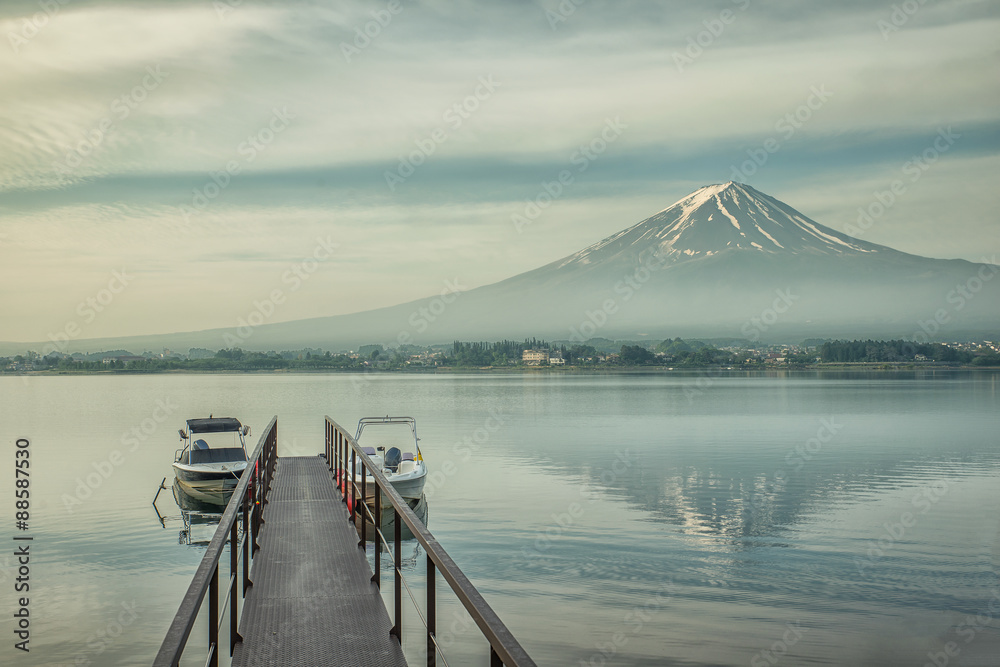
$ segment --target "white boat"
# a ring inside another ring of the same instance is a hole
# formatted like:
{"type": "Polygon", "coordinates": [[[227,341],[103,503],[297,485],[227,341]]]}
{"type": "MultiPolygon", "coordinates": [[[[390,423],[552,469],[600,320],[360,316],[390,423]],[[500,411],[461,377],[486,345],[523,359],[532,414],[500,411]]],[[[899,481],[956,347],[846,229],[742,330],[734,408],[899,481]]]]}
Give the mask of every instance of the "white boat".
{"type": "MultiPolygon", "coordinates": [[[[418,499],[422,496],[427,474],[427,469],[420,449],[414,417],[387,417],[366,418],[360,419],[355,439],[372,461],[382,472],[400,496],[408,500],[418,499]]],[[[375,481],[369,472],[366,481],[366,499],[374,497],[375,481]]],[[[355,488],[360,490],[362,482],[360,467],[354,481],[355,488]]]]}
{"type": "Polygon", "coordinates": [[[187,431],[180,429],[179,433],[185,445],[175,453],[173,467],[178,483],[188,493],[201,501],[206,494],[215,495],[234,489],[248,462],[245,439],[250,433],[250,428],[232,417],[218,418],[186,419],[187,431]]]}

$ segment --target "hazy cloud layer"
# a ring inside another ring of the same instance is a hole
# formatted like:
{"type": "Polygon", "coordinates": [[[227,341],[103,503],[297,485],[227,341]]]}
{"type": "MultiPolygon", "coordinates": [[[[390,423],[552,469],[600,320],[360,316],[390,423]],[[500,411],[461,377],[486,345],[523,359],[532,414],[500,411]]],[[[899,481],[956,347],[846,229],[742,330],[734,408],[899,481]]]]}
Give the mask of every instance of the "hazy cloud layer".
{"type": "Polygon", "coordinates": [[[0,340],[40,340],[79,317],[75,307],[125,267],[135,279],[81,334],[88,337],[229,326],[281,282],[284,271],[312,253],[318,238],[331,238],[338,248],[289,298],[273,321],[356,311],[437,293],[446,278],[476,287],[543,264],[634,223],[706,183],[743,180],[835,228],[845,229],[896,180],[905,190],[864,232],[863,239],[919,254],[975,260],[1000,252],[994,193],[1000,148],[1000,91],[997,84],[999,11],[993,2],[904,3],[912,15],[892,3],[686,2],[295,2],[70,2],[0,4],[0,301],[4,306],[0,340]],[[571,184],[520,234],[510,220],[566,168],[575,174],[571,184]],[[622,129],[610,142],[600,138],[610,121],[622,129]]]}

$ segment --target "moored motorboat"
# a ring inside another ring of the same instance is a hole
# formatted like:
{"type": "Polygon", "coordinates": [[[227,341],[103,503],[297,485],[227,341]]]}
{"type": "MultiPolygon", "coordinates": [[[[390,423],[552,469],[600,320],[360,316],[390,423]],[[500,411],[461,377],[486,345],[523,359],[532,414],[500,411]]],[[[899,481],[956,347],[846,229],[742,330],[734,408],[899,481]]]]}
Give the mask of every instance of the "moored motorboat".
{"type": "MultiPolygon", "coordinates": [[[[361,418],[355,439],[372,462],[383,474],[401,497],[408,500],[421,499],[427,475],[427,468],[421,453],[414,418],[410,417],[387,417],[361,418]]],[[[365,481],[367,499],[374,496],[375,481],[369,472],[365,481]]],[[[360,490],[362,482],[360,468],[354,479],[355,488],[360,490]]]]}
{"type": "Polygon", "coordinates": [[[187,431],[180,429],[179,433],[185,445],[175,453],[173,468],[178,482],[185,491],[196,498],[210,502],[206,495],[215,496],[235,488],[248,462],[245,439],[250,433],[250,428],[231,417],[217,418],[186,419],[187,431]]]}

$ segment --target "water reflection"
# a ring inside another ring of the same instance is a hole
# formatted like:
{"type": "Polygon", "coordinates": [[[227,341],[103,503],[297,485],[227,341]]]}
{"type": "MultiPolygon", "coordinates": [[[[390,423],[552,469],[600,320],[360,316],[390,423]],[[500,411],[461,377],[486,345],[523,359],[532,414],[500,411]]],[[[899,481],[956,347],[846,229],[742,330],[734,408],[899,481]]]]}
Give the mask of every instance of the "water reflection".
{"type": "MultiPolygon", "coordinates": [[[[399,531],[401,559],[400,558],[402,572],[415,571],[421,555],[420,544],[404,521],[400,521],[399,531]]],[[[382,507],[380,522],[382,533],[382,540],[378,544],[383,554],[391,554],[396,527],[396,514],[391,504],[387,507],[382,507]]],[[[428,514],[426,494],[417,499],[406,499],[406,503],[426,527],[428,514]]],[[[373,568],[377,536],[370,522],[365,528],[365,546],[372,545],[366,549],[370,563],[373,568]]],[[[356,514],[354,526],[358,531],[358,537],[361,537],[361,516],[356,514]]],[[[391,559],[383,557],[381,569],[391,568],[391,559]]],[[[368,504],[369,518],[375,513],[374,504],[368,504]]]]}
{"type": "MultiPolygon", "coordinates": [[[[391,544],[394,538],[395,522],[395,511],[391,505],[382,506],[380,525],[385,540],[391,544]]],[[[406,499],[407,504],[424,526],[427,526],[429,513],[426,495],[421,495],[420,499],[406,499]]],[[[370,503],[366,505],[371,515],[367,515],[368,519],[365,538],[367,543],[374,543],[376,538],[370,522],[370,516],[374,514],[374,505],[370,503]]],[[[415,540],[415,536],[405,522],[401,521],[400,532],[402,541],[415,540]]],[[[361,532],[361,520],[359,513],[354,522],[360,538],[361,532]]],[[[383,544],[381,549],[385,552],[385,545],[383,544]]]]}
{"type": "Polygon", "coordinates": [[[170,524],[180,521],[180,527],[178,533],[178,543],[190,546],[207,547],[215,533],[224,511],[233,494],[232,490],[226,491],[197,492],[183,485],[175,477],[171,490],[179,515],[162,512],[158,503],[163,503],[163,499],[159,492],[153,506],[161,525],[165,528],[170,524]]]}

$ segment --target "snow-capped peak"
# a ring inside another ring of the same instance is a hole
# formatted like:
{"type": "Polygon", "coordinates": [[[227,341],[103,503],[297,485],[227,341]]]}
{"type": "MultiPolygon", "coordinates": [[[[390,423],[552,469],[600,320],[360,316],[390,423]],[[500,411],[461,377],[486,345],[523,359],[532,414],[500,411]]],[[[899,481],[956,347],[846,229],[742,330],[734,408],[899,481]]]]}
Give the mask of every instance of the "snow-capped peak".
{"type": "Polygon", "coordinates": [[[654,252],[659,258],[680,261],[713,255],[726,251],[741,251],[759,253],[840,254],[887,252],[891,249],[854,238],[819,224],[786,204],[742,183],[730,182],[705,186],[693,192],[662,211],[565,259],[560,265],[577,264],[590,264],[624,254],[635,256],[654,252]]]}

